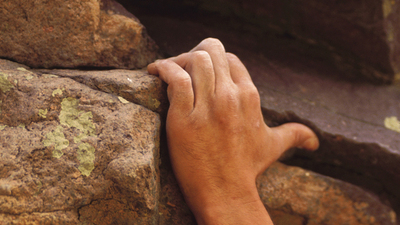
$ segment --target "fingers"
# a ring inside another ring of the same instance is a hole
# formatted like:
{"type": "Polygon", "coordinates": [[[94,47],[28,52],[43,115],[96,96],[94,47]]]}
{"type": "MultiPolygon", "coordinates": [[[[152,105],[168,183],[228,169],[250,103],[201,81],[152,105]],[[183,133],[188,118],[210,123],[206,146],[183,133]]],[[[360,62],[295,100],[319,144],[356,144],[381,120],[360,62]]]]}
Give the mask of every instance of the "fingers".
{"type": "Polygon", "coordinates": [[[231,53],[226,53],[227,60],[230,68],[231,77],[234,83],[237,84],[253,84],[253,83],[249,74],[246,68],[241,61],[237,56],[231,53]]]}
{"type": "Polygon", "coordinates": [[[191,79],[188,73],[184,69],[174,62],[168,59],[166,60],[160,60],[148,65],[147,69],[150,74],[156,75],[158,74],[160,78],[168,84],[167,92],[171,107],[172,108],[179,110],[184,113],[186,112],[189,113],[193,110],[194,102],[194,96],[191,79]]]}
{"type": "Polygon", "coordinates": [[[218,39],[212,38],[208,38],[204,40],[198,45],[189,52],[193,52],[200,51],[202,50],[205,51],[209,54],[212,61],[215,74],[215,85],[217,89],[220,84],[232,83],[232,80],[230,76],[230,73],[228,61],[226,57],[226,54],[225,49],[223,45],[218,39]]]}
{"type": "Polygon", "coordinates": [[[207,52],[203,51],[196,51],[192,53],[185,53],[178,56],[169,59],[175,62],[184,69],[188,72],[192,79],[193,86],[195,98],[195,107],[201,105],[207,105],[207,102],[211,99],[214,94],[215,88],[215,78],[213,66],[212,61],[210,56],[207,52]]]}
{"type": "Polygon", "coordinates": [[[278,127],[271,128],[274,137],[273,138],[275,143],[281,143],[279,146],[278,153],[280,154],[278,157],[284,152],[289,149],[294,147],[307,149],[308,150],[316,150],[319,146],[319,142],[317,137],[311,129],[304,125],[297,123],[288,123],[282,125],[278,127]]]}

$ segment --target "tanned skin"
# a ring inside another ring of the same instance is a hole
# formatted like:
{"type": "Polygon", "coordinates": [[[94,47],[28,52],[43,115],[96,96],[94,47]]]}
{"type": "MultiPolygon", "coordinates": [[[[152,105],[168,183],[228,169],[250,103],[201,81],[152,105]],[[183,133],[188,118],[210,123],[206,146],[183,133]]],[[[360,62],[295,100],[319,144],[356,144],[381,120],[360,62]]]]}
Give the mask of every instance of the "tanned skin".
{"type": "Polygon", "coordinates": [[[312,130],[302,124],[290,123],[271,128],[264,123],[261,111],[259,94],[247,70],[240,60],[234,54],[226,53],[223,44],[217,39],[209,38],[204,40],[197,46],[189,52],[168,59],[156,61],[148,66],[148,72],[159,77],[169,85],[167,91],[170,104],[166,125],[168,145],[171,161],[176,178],[187,203],[196,217],[198,224],[247,224],[251,225],[260,224],[273,224],[258,194],[256,187],[256,177],[260,174],[279,158],[281,154],[290,148],[297,147],[315,151],[319,145],[318,139],[312,130]]]}

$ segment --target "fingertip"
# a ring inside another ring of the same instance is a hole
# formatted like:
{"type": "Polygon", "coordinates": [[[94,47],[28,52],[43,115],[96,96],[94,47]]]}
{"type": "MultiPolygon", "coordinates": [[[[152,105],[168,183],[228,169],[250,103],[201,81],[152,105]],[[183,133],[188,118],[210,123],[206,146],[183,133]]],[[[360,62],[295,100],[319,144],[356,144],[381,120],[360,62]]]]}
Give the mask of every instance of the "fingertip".
{"type": "Polygon", "coordinates": [[[272,128],[277,135],[278,139],[281,143],[283,148],[281,150],[283,152],[291,148],[301,148],[312,151],[318,149],[319,145],[319,141],[317,136],[313,130],[306,126],[302,124],[298,123],[287,123],[280,126],[272,128]]]}
{"type": "Polygon", "coordinates": [[[155,62],[151,63],[147,66],[147,70],[149,74],[154,75],[158,75],[159,73],[157,67],[157,63],[161,60],[156,60],[155,62]]]}
{"type": "Polygon", "coordinates": [[[314,137],[309,138],[302,143],[299,147],[300,148],[305,149],[310,151],[314,151],[318,149],[319,147],[319,141],[317,137],[316,136],[314,137]]]}

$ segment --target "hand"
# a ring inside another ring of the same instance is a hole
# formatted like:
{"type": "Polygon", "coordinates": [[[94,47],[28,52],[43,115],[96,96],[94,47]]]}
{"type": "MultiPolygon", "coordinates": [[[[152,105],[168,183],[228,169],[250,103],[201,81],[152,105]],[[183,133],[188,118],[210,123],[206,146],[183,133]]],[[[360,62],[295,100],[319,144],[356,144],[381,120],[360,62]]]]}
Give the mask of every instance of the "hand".
{"type": "Polygon", "coordinates": [[[258,175],[279,158],[282,153],[291,147],[299,147],[311,150],[317,149],[319,144],[317,137],[309,128],[301,124],[291,123],[274,128],[270,128],[264,123],[260,105],[260,97],[246,68],[236,56],[226,52],[220,40],[209,38],[203,41],[191,51],[172,58],[156,61],[148,66],[149,73],[157,75],[168,84],[168,96],[170,103],[166,124],[169,152],[174,172],[186,201],[193,212],[199,224],[272,224],[267,212],[258,195],[255,182],[258,175]]]}

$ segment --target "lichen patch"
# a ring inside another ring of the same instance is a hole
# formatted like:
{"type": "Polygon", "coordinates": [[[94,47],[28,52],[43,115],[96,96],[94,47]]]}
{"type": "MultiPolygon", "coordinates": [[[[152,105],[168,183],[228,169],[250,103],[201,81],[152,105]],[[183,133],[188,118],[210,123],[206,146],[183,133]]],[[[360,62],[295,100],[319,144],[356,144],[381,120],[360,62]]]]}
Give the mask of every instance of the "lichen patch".
{"type": "Polygon", "coordinates": [[[95,152],[95,148],[91,145],[88,143],[81,143],[78,147],[77,155],[78,161],[79,159],[80,164],[78,168],[82,175],[89,176],[91,172],[94,168],[95,152]]]}
{"type": "Polygon", "coordinates": [[[386,128],[400,133],[400,121],[396,118],[398,117],[393,116],[391,117],[386,117],[384,121],[384,125],[386,128]]]}
{"type": "Polygon", "coordinates": [[[47,109],[39,109],[38,115],[43,118],[46,118],[46,113],[47,115],[48,111],[47,109]]]}
{"type": "Polygon", "coordinates": [[[77,108],[79,100],[70,97],[64,98],[61,104],[61,111],[59,116],[61,124],[70,127],[76,128],[82,132],[78,136],[74,138],[74,142],[77,143],[81,142],[85,138],[89,136],[95,136],[95,125],[92,121],[93,116],[91,112],[86,112],[77,108]]]}
{"type": "Polygon", "coordinates": [[[54,149],[52,153],[52,156],[56,158],[60,158],[63,154],[63,151],[61,151],[69,146],[69,142],[65,137],[63,132],[63,128],[60,124],[59,126],[57,126],[55,130],[52,132],[47,133],[46,138],[47,139],[43,140],[43,145],[46,147],[50,146],[54,144],[55,145],[54,149]]]}
{"type": "Polygon", "coordinates": [[[58,88],[52,92],[52,97],[55,97],[58,93],[58,95],[62,95],[62,89],[58,88]]]}
{"type": "Polygon", "coordinates": [[[95,152],[95,148],[88,143],[81,142],[85,139],[90,136],[95,136],[95,125],[92,120],[93,116],[92,112],[88,112],[78,109],[79,101],[80,100],[70,97],[62,99],[64,100],[61,103],[61,111],[59,117],[61,125],[78,129],[81,132],[76,136],[74,138],[74,143],[78,144],[77,157],[80,163],[78,168],[82,175],[89,176],[91,172],[94,168],[95,152]]]}
{"type": "Polygon", "coordinates": [[[120,96],[118,96],[118,98],[121,102],[125,104],[129,103],[129,101],[124,98],[120,96]]]}
{"type": "Polygon", "coordinates": [[[8,79],[8,74],[7,74],[0,72],[0,90],[4,93],[8,92],[9,91],[15,87],[8,79]]]}

